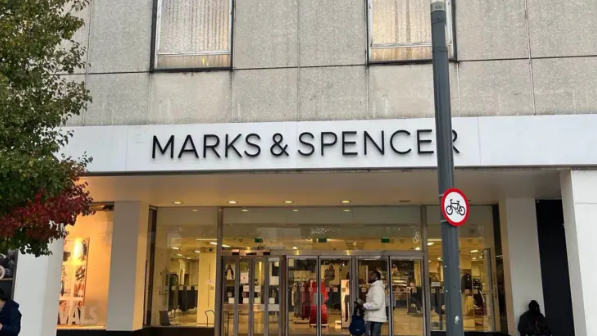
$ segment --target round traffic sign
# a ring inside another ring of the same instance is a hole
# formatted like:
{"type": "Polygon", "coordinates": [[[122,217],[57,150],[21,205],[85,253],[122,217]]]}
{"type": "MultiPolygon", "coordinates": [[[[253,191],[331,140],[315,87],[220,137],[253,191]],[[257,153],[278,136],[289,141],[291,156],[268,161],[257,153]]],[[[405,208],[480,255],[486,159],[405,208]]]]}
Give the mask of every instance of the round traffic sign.
{"type": "Polygon", "coordinates": [[[460,226],[464,224],[468,218],[469,214],[469,205],[468,200],[462,191],[458,189],[454,188],[450,188],[444,192],[441,202],[441,207],[444,218],[453,226],[460,226]]]}

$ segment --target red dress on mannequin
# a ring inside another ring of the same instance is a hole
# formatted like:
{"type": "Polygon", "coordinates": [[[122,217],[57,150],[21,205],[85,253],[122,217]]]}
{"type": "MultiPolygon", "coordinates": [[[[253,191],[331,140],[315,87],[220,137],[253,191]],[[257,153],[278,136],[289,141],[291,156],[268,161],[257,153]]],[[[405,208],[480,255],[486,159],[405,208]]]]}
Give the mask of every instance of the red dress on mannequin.
{"type": "Polygon", "coordinates": [[[329,298],[325,285],[324,281],[321,281],[321,298],[318,303],[316,298],[320,296],[315,294],[317,294],[317,288],[316,290],[317,285],[315,281],[313,281],[311,286],[312,290],[311,303],[310,324],[317,324],[317,314],[316,310],[317,308],[316,304],[320,306],[321,312],[321,324],[328,324],[328,309],[326,303],[329,298]]]}

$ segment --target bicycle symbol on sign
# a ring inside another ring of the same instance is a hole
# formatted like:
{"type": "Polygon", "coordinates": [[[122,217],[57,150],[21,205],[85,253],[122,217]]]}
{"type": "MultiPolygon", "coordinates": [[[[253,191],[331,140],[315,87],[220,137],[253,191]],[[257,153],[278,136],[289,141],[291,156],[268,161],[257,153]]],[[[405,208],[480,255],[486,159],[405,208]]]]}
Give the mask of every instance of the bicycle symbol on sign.
{"type": "Polygon", "coordinates": [[[446,213],[447,215],[451,215],[456,211],[459,215],[463,216],[466,214],[466,210],[464,206],[460,205],[460,201],[452,201],[452,199],[450,199],[450,204],[446,206],[446,213]]]}

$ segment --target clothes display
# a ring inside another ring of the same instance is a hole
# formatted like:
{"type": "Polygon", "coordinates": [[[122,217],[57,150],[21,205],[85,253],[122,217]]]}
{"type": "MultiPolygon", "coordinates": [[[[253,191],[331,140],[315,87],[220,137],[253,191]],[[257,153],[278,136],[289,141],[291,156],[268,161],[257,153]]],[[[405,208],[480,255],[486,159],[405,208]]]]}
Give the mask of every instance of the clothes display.
{"type": "Polygon", "coordinates": [[[322,281],[320,293],[317,293],[317,285],[315,281],[312,280],[310,290],[311,288],[311,302],[313,303],[310,308],[309,324],[317,324],[317,308],[316,304],[320,306],[321,314],[321,325],[328,324],[328,308],[326,304],[329,297],[326,289],[325,282],[322,281]]]}
{"type": "Polygon", "coordinates": [[[233,270],[231,265],[228,265],[226,269],[224,274],[224,278],[227,280],[234,280],[234,270],[233,270]]]}

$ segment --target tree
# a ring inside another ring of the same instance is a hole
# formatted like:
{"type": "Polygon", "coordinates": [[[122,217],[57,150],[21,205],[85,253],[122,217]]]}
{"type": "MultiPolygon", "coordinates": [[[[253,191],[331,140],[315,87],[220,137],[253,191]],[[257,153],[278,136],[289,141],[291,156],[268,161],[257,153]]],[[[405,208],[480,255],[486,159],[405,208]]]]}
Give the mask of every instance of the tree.
{"type": "Polygon", "coordinates": [[[73,81],[68,77],[86,66],[83,56],[86,50],[73,37],[76,31],[83,26],[85,22],[76,15],[88,5],[89,0],[0,0],[0,247],[14,249],[37,256],[50,254],[49,245],[52,241],[66,237],[66,227],[74,224],[77,216],[90,214],[91,199],[84,183],[79,180],[91,159],[85,156],[77,159],[56,155],[74,134],[60,129],[70,117],[80,114],[92,99],[84,83],[73,81]]]}

